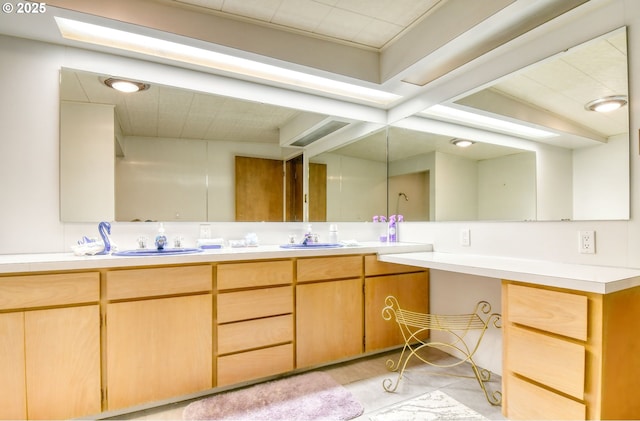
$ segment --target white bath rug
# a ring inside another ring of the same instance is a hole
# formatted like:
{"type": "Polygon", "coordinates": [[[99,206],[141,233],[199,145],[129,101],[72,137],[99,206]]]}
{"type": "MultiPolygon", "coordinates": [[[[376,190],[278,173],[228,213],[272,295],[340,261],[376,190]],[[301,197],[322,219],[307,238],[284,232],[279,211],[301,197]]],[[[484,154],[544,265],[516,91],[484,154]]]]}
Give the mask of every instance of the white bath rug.
{"type": "Polygon", "coordinates": [[[375,412],[369,415],[369,419],[373,421],[416,421],[439,420],[488,420],[485,417],[440,391],[433,391],[382,409],[375,412]]]}

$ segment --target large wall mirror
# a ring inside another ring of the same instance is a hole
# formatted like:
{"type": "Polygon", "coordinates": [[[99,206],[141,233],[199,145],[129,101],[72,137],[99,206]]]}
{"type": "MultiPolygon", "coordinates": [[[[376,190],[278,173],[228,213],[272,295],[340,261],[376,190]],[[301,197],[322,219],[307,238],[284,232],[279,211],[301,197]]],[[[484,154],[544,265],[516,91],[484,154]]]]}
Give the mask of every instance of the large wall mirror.
{"type": "MultiPolygon", "coordinates": [[[[369,221],[373,215],[401,214],[409,221],[492,220],[612,220],[629,218],[629,151],[628,106],[605,114],[585,110],[585,103],[604,96],[628,96],[626,30],[622,28],[503,78],[385,128],[358,134],[331,148],[308,156],[308,167],[301,160],[302,148],[282,147],[279,139],[282,127],[293,122],[332,118],[288,108],[156,85],[136,94],[119,94],[103,84],[104,75],[63,68],[61,82],[61,220],[70,222],[95,221],[95,216],[87,215],[89,204],[102,212],[104,204],[74,193],[74,186],[84,183],[84,191],[101,188],[101,195],[115,197],[113,220],[213,221],[266,220],[238,218],[236,156],[279,161],[290,171],[305,169],[298,179],[323,179],[324,186],[308,185],[309,221],[369,221]],[[442,107],[497,118],[552,133],[551,137],[535,139],[473,128],[468,119],[442,114],[442,107]],[[111,153],[111,165],[95,165],[74,174],[63,174],[62,168],[73,168],[74,163],[89,161],[111,153]],[[98,128],[112,124],[110,143],[101,149],[93,146],[104,133],[98,128]],[[476,142],[467,149],[458,148],[451,142],[459,138],[476,142]],[[69,131],[79,138],[69,146],[65,140],[69,131]],[[100,123],[87,124],[84,132],[78,128],[97,115],[100,123]],[[84,110],[82,115],[73,110],[79,106],[84,110]],[[110,185],[99,187],[106,179],[110,185]]],[[[298,186],[290,191],[287,183],[283,184],[283,209],[273,221],[301,221],[304,211],[289,211],[289,198],[296,197],[298,207],[307,199],[298,186]]],[[[255,203],[267,202],[250,193],[255,203]]]]}
{"type": "Polygon", "coordinates": [[[461,220],[623,220],[629,218],[629,122],[627,106],[605,113],[588,110],[587,103],[605,97],[628,97],[626,29],[622,28],[529,67],[398,123],[389,133],[389,206],[412,217],[415,211],[418,220],[446,221],[461,220]],[[472,128],[482,127],[485,121],[471,122],[478,115],[495,118],[542,131],[516,136],[511,135],[513,128],[504,129],[501,134],[492,135],[472,128]],[[475,142],[467,148],[458,148],[452,144],[460,137],[475,142]]]}

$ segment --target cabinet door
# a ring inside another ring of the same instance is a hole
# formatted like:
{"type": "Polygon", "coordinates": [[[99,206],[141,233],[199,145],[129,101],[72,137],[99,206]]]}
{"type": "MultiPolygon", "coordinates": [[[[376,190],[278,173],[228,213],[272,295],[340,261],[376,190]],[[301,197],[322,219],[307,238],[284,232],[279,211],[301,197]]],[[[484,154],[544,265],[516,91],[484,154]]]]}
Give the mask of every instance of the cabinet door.
{"type": "Polygon", "coordinates": [[[395,296],[403,309],[423,313],[428,313],[429,306],[428,289],[428,276],[426,272],[416,273],[373,277],[365,279],[365,351],[367,352],[403,344],[404,340],[395,320],[385,321],[382,316],[382,310],[385,306],[385,298],[390,295],[395,296]]]}
{"type": "Polygon", "coordinates": [[[363,307],[362,278],[347,280],[331,281],[312,284],[298,285],[297,290],[296,313],[297,363],[297,367],[306,367],[360,354],[363,347],[363,307]]]}
{"type": "Polygon", "coordinates": [[[98,305],[31,311],[24,312],[26,364],[27,415],[29,419],[69,419],[101,412],[100,332],[100,314],[98,305]]]}
{"type": "Polygon", "coordinates": [[[114,303],[107,304],[107,381],[108,409],[110,410],[187,394],[212,388],[212,294],[199,295],[114,303]]]}
{"type": "Polygon", "coordinates": [[[24,312],[0,314],[0,359],[0,404],[0,419],[9,420],[26,419],[25,359],[24,340],[24,312]]]}

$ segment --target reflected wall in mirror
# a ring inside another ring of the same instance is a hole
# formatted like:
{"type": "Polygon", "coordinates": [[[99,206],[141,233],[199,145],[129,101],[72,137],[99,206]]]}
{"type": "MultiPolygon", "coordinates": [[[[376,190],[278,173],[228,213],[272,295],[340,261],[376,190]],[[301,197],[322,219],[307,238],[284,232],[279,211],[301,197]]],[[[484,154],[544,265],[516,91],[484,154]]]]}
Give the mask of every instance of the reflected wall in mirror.
{"type": "Polygon", "coordinates": [[[509,147],[478,142],[465,148],[452,144],[457,139],[447,136],[396,127],[389,127],[389,213],[403,215],[406,221],[505,220],[533,220],[536,214],[536,157],[534,152],[509,147]]]}
{"type": "MultiPolygon", "coordinates": [[[[63,222],[94,221],[104,219],[122,221],[154,220],[171,221],[236,221],[234,156],[242,156],[285,161],[302,150],[280,146],[280,129],[296,118],[317,115],[292,109],[169,87],[153,85],[141,92],[125,94],[105,86],[102,81],[108,76],[62,68],[61,81],[61,101],[65,110],[68,103],[87,108],[107,104],[111,107],[111,144],[108,149],[103,148],[94,159],[101,159],[115,167],[115,176],[105,172],[102,182],[113,187],[102,194],[113,195],[115,185],[115,204],[103,206],[102,213],[86,210],[83,202],[89,201],[85,194],[74,195],[68,183],[61,182],[61,199],[74,213],[62,212],[63,222]]],[[[85,148],[92,148],[93,136],[85,132],[79,142],[85,148]]],[[[76,126],[77,122],[62,114],[61,127],[76,126]]],[[[80,159],[88,159],[90,153],[85,151],[80,159]]],[[[83,179],[81,172],[72,178],[83,179]]],[[[62,149],[66,143],[61,139],[62,149]]]]}
{"type": "MultiPolygon", "coordinates": [[[[496,196],[490,213],[484,212],[480,194],[485,188],[485,181],[478,172],[478,199],[476,216],[471,211],[474,207],[455,202],[474,195],[458,183],[463,170],[458,169],[454,172],[440,172],[436,161],[436,169],[429,172],[429,185],[436,191],[429,193],[430,220],[484,220],[488,219],[545,220],[616,220],[629,218],[629,110],[627,106],[606,114],[587,110],[584,105],[595,99],[615,95],[628,96],[626,29],[621,29],[575,47],[444,104],[446,108],[499,119],[547,132],[550,136],[537,138],[491,127],[497,140],[493,142],[486,127],[433,108],[420,114],[419,120],[436,120],[483,130],[482,138],[467,137],[477,142],[468,150],[491,143],[509,146],[509,136],[519,148],[535,152],[535,158],[530,154],[522,154],[523,165],[536,167],[534,187],[529,176],[526,189],[533,189],[535,196],[522,192],[522,203],[496,196]],[[448,189],[445,200],[440,189],[448,189]],[[535,212],[529,207],[535,202],[535,212]]],[[[416,144],[405,140],[405,133],[390,134],[390,168],[394,169],[395,162],[405,157],[424,153],[422,149],[413,149],[416,144]]],[[[442,129],[440,143],[445,146],[455,135],[442,129]]],[[[448,153],[436,146],[437,140],[428,140],[425,136],[424,142],[434,142],[436,156],[448,153]]],[[[398,200],[399,206],[409,204],[398,200]]],[[[517,179],[509,175],[510,183],[517,179]]],[[[390,191],[391,206],[394,192],[390,191]]],[[[389,170],[392,177],[397,170],[389,170]]]]}
{"type": "MultiPolygon", "coordinates": [[[[326,220],[333,222],[344,222],[371,221],[374,215],[387,215],[387,129],[383,128],[343,146],[309,158],[310,165],[322,165],[326,167],[326,220]]],[[[310,192],[310,207],[319,199],[310,192]]]]}

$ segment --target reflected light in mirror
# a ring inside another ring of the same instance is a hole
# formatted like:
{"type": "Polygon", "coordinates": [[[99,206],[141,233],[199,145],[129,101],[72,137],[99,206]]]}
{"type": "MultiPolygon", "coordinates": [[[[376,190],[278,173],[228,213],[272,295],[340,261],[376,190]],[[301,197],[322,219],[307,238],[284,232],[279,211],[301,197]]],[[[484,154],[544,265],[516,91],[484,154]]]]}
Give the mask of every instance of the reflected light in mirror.
{"type": "Polygon", "coordinates": [[[627,97],[624,95],[616,95],[612,96],[609,96],[591,101],[585,105],[585,109],[590,111],[603,112],[610,112],[619,109],[627,104],[627,97]]]}
{"type": "Polygon", "coordinates": [[[553,137],[558,135],[551,132],[530,127],[466,111],[451,107],[440,105],[435,105],[419,113],[427,117],[439,117],[449,121],[452,121],[467,125],[472,125],[491,130],[496,130],[500,132],[535,139],[541,139],[553,137]]]}
{"type": "Polygon", "coordinates": [[[454,139],[450,142],[454,145],[461,148],[466,148],[474,144],[474,142],[470,140],[462,139],[454,139]]]}
{"type": "Polygon", "coordinates": [[[121,79],[109,78],[104,80],[104,84],[118,91],[126,93],[132,93],[141,91],[145,90],[149,88],[148,84],[121,79]]]}
{"type": "Polygon", "coordinates": [[[388,105],[401,97],[392,93],[329,79],[233,56],[147,36],[64,18],[54,17],[61,33],[64,38],[143,54],[202,66],[300,87],[383,105],[388,105]]]}

